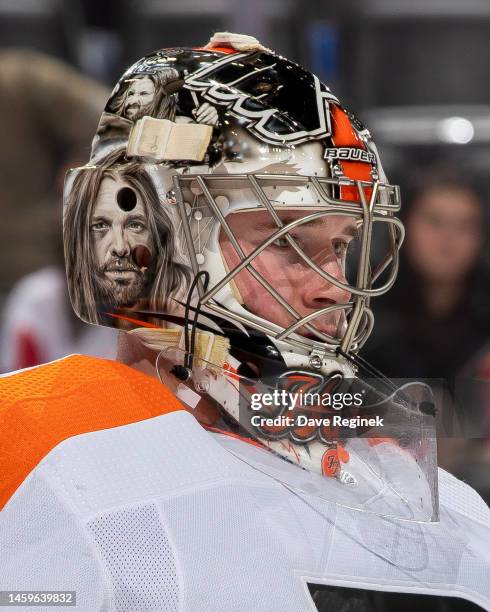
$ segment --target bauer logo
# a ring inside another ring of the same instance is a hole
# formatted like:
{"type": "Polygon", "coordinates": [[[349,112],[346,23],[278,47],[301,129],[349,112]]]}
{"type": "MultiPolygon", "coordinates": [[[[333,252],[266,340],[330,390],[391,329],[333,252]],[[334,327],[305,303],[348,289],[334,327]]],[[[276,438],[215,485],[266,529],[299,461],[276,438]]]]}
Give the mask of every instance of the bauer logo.
{"type": "Polygon", "coordinates": [[[326,148],[325,151],[324,158],[328,160],[341,160],[358,161],[368,163],[375,164],[376,160],[374,153],[358,148],[343,147],[339,148],[326,148]]]}

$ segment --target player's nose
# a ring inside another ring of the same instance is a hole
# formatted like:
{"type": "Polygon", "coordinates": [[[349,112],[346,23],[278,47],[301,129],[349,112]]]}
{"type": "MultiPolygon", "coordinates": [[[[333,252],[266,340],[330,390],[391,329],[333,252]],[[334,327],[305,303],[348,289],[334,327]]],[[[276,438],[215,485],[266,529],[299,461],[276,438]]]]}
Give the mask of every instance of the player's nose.
{"type": "MultiPolygon", "coordinates": [[[[303,286],[303,303],[306,308],[316,310],[336,304],[343,304],[348,302],[351,296],[350,292],[345,288],[338,287],[324,278],[313,270],[312,273],[306,277],[303,286]]],[[[337,261],[332,261],[321,266],[323,270],[329,274],[336,280],[344,284],[348,284],[341,266],[337,261]]]]}

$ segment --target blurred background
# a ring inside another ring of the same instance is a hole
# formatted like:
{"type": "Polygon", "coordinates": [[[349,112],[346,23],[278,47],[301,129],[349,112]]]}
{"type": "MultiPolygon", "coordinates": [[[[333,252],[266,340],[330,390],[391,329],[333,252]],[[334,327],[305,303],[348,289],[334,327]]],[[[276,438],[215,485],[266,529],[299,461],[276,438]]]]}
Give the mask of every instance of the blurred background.
{"type": "Polygon", "coordinates": [[[68,167],[85,163],[98,119],[109,92],[124,68],[141,56],[163,46],[205,44],[213,32],[227,30],[255,35],[262,43],[317,73],[372,131],[391,182],[401,184],[406,238],[398,282],[390,294],[374,303],[376,329],[365,348],[364,356],[389,376],[442,379],[456,408],[456,430],[461,436],[439,442],[440,463],[478,489],[490,501],[490,251],[488,247],[490,168],[490,2],[486,0],[297,0],[109,0],[0,0],[0,119],[3,139],[0,153],[1,205],[0,246],[0,370],[5,372],[79,352],[111,357],[115,354],[115,334],[110,330],[94,329],[75,320],[68,304],[63,273],[60,223],[63,174],[68,167]],[[477,415],[478,433],[468,434],[464,426],[477,415]]]}

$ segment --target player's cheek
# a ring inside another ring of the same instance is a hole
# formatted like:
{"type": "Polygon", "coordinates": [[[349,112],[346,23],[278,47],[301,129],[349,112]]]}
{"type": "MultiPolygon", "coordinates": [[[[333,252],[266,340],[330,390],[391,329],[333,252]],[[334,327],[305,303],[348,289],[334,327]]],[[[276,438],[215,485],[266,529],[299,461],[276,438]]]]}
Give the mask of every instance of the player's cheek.
{"type": "MultiPolygon", "coordinates": [[[[234,245],[228,240],[224,246],[224,252],[225,260],[228,270],[232,271],[234,268],[240,264],[244,257],[246,257],[250,254],[252,250],[249,246],[247,242],[242,240],[237,240],[242,253],[237,252],[234,245]]],[[[252,266],[254,262],[252,259],[252,266]]]]}
{"type": "Polygon", "coordinates": [[[296,252],[291,248],[279,248],[271,246],[263,252],[264,263],[270,273],[277,274],[281,274],[289,272],[291,267],[297,265],[300,260],[296,252]]]}
{"type": "Polygon", "coordinates": [[[283,264],[282,258],[275,253],[272,249],[266,248],[253,260],[253,264],[256,269],[269,280],[270,280],[272,276],[276,276],[280,271],[283,264]]]}
{"type": "MultiPolygon", "coordinates": [[[[257,263],[256,268],[259,272],[283,298],[289,301],[295,298],[295,294],[300,290],[302,284],[304,284],[304,277],[300,266],[294,265],[288,249],[280,250],[282,249],[266,249],[257,259],[257,263]]],[[[270,295],[266,291],[268,300],[270,295]]]]}

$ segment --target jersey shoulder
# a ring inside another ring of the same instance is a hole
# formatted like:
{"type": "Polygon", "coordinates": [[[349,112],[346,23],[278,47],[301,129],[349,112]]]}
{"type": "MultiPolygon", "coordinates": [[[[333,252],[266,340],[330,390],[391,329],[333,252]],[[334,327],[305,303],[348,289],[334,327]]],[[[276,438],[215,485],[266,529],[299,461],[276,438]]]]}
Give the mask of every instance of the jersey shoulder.
{"type": "Polygon", "coordinates": [[[77,435],[125,425],[182,409],[181,405],[172,393],[158,381],[119,362],[78,355],[74,355],[45,365],[20,371],[0,378],[0,448],[0,473],[5,475],[0,484],[0,510],[32,470],[54,447],[64,440],[77,435]]]}
{"type": "Polygon", "coordinates": [[[466,518],[479,523],[486,528],[490,536],[490,508],[480,495],[469,485],[443,469],[439,468],[438,472],[440,505],[449,510],[458,513],[466,518]]]}

